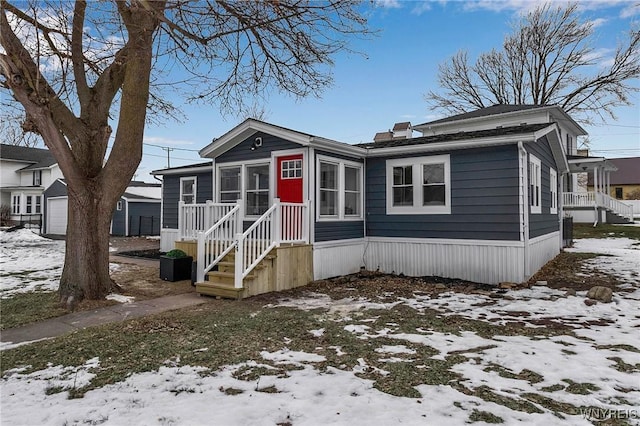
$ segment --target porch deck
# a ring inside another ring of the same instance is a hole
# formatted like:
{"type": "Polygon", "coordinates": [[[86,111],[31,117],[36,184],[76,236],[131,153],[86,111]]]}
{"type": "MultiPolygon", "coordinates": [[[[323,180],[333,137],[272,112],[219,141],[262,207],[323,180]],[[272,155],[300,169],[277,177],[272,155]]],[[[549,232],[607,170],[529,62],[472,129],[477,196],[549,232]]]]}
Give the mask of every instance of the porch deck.
{"type": "Polygon", "coordinates": [[[591,208],[596,209],[600,208],[620,217],[623,222],[632,223],[634,218],[633,206],[616,199],[604,193],[595,191],[587,192],[567,192],[563,193],[563,208],[570,209],[591,208]]]}
{"type": "Polygon", "coordinates": [[[313,279],[312,248],[309,244],[309,203],[282,203],[276,198],[272,206],[243,232],[244,217],[242,201],[232,204],[180,205],[179,219],[181,240],[175,242],[175,246],[193,257],[197,263],[197,279],[196,290],[201,294],[239,299],[267,292],[285,290],[307,284],[313,279]]]}

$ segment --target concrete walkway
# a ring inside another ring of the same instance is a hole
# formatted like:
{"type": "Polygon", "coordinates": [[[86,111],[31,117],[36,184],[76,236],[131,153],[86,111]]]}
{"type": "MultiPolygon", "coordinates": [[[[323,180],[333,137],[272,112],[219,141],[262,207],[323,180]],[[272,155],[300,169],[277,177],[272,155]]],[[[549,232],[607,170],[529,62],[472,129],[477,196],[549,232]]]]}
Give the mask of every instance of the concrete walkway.
{"type": "Polygon", "coordinates": [[[194,292],[122,304],[110,306],[94,310],[78,312],[15,328],[0,331],[0,340],[2,346],[32,341],[60,336],[75,331],[98,325],[119,322],[126,320],[206,303],[209,299],[200,296],[194,292]]]}

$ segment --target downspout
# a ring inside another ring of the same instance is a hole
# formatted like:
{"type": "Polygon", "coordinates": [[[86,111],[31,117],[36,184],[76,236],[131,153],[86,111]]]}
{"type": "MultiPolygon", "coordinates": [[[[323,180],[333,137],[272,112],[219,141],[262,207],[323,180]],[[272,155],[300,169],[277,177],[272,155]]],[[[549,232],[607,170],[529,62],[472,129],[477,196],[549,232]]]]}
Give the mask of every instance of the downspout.
{"type": "Polygon", "coordinates": [[[529,278],[529,219],[528,176],[529,174],[527,158],[527,152],[524,147],[522,141],[518,141],[518,145],[519,155],[521,164],[522,178],[522,184],[521,188],[523,196],[522,199],[522,214],[523,214],[521,223],[522,227],[522,232],[521,237],[524,245],[523,250],[523,282],[529,278]]]}

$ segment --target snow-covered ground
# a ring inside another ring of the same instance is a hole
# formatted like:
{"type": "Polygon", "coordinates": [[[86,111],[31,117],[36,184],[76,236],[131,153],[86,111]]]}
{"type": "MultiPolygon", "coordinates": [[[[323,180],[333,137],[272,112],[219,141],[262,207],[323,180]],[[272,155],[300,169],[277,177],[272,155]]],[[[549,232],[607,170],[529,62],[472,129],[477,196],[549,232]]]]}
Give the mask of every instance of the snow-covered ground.
{"type": "Polygon", "coordinates": [[[65,242],[63,241],[44,238],[27,229],[21,229],[13,232],[0,231],[0,298],[7,298],[19,293],[39,290],[46,291],[57,290],[64,260],[65,242]]]}
{"type": "MultiPolygon", "coordinates": [[[[257,359],[211,372],[201,367],[180,364],[179,357],[157,371],[130,375],[125,381],[87,392],[83,399],[67,399],[67,392],[51,393],[47,389],[80,387],[89,382],[101,363],[97,357],[78,367],[54,366],[28,374],[23,370],[12,370],[1,381],[1,424],[6,425],[36,424],[177,425],[263,425],[286,424],[296,425],[445,424],[455,425],[468,423],[473,412],[485,412],[501,418],[507,424],[590,425],[592,420],[608,417],[624,418],[631,424],[640,424],[640,305],[639,246],[632,240],[611,238],[603,240],[576,240],[574,251],[595,252],[609,255],[590,260],[590,265],[624,279],[627,291],[614,294],[614,302],[586,306],[584,291],[574,296],[542,286],[508,292],[508,298],[495,298],[488,295],[445,292],[436,297],[422,293],[400,298],[385,294],[385,303],[360,297],[333,300],[323,293],[309,293],[305,296],[266,306],[262,309],[292,308],[322,311],[323,317],[374,346],[370,359],[359,358],[355,366],[317,368],[325,359],[323,349],[344,356],[343,348],[332,346],[309,353],[288,349],[286,340],[280,351],[263,351],[257,359]],[[455,352],[466,358],[450,368],[463,377],[459,382],[472,391],[487,387],[496,395],[532,405],[538,412],[530,413],[461,392],[452,386],[422,384],[415,387],[421,398],[394,397],[376,389],[373,381],[355,375],[367,371],[382,377],[390,373],[384,369],[394,363],[408,363],[416,369],[427,369],[429,359],[420,358],[416,349],[426,345],[437,352],[432,358],[439,361],[455,352]],[[411,308],[418,315],[428,309],[435,309],[444,317],[455,315],[496,325],[518,321],[532,328],[551,324],[568,326],[573,332],[548,337],[506,334],[487,338],[467,329],[454,334],[421,327],[409,333],[369,312],[394,309],[400,305],[411,308]],[[270,369],[283,364],[298,366],[285,375],[262,375],[257,382],[238,379],[233,373],[250,366],[270,369]],[[527,395],[597,411],[562,414],[562,418],[527,395]]],[[[326,329],[309,329],[309,336],[324,340],[326,329]]]]}
{"type": "MultiPolygon", "coordinates": [[[[0,299],[10,297],[20,293],[35,291],[54,291],[58,289],[64,261],[65,249],[65,241],[45,238],[28,229],[20,229],[12,232],[0,231],[0,299]]],[[[119,267],[116,263],[109,265],[112,271],[119,267]]]]}

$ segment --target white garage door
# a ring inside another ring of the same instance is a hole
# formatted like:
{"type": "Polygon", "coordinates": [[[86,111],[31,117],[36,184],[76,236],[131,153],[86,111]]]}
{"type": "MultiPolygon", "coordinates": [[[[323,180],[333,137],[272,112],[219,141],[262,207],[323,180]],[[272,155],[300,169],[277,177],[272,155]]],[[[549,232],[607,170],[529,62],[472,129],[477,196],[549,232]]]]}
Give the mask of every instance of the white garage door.
{"type": "Polygon", "coordinates": [[[47,229],[45,233],[57,235],[66,235],[67,219],[67,196],[62,198],[48,199],[47,202],[47,229]]]}

